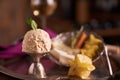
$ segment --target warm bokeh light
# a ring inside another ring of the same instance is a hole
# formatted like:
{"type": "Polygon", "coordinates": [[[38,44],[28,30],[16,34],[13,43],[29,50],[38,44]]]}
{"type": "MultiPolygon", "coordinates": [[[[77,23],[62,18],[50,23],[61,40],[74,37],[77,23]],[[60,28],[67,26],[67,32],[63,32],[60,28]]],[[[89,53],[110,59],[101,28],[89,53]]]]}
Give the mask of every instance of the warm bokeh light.
{"type": "Polygon", "coordinates": [[[39,15],[39,11],[38,10],[34,10],[33,13],[36,17],[37,16],[39,15]]]}

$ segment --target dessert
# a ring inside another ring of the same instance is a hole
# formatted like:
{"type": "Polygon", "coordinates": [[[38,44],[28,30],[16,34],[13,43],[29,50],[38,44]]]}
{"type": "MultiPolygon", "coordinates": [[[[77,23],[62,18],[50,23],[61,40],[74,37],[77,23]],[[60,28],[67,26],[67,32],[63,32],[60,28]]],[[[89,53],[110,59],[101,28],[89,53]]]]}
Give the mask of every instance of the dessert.
{"type": "Polygon", "coordinates": [[[40,54],[49,52],[51,48],[51,40],[48,33],[45,31],[41,29],[36,29],[38,28],[34,25],[36,25],[34,21],[33,21],[31,25],[32,25],[33,30],[28,31],[25,35],[23,40],[22,47],[22,51],[26,53],[36,53],[40,54]]]}
{"type": "Polygon", "coordinates": [[[40,64],[40,59],[44,54],[49,52],[51,48],[51,40],[48,33],[45,31],[41,29],[37,29],[37,25],[35,21],[30,18],[29,20],[28,18],[28,24],[30,24],[33,29],[33,30],[28,31],[25,35],[23,40],[22,47],[22,51],[28,54],[29,55],[31,55],[31,57],[33,60],[33,62],[30,67],[28,71],[28,73],[33,75],[37,78],[39,79],[42,78],[46,78],[46,74],[44,69],[41,63],[40,64]]]}
{"type": "Polygon", "coordinates": [[[24,37],[22,48],[22,51],[28,53],[46,53],[50,51],[51,47],[51,40],[48,34],[48,33],[41,29],[37,29],[35,30],[31,30],[26,33],[24,37]]]}
{"type": "Polygon", "coordinates": [[[70,32],[64,33],[59,34],[57,37],[52,40],[52,48],[51,53],[53,57],[57,58],[58,62],[63,65],[68,66],[70,67],[68,72],[68,76],[71,77],[78,77],[82,79],[88,79],[92,71],[95,70],[95,66],[93,64],[94,60],[95,62],[103,52],[102,52],[104,48],[102,47],[104,47],[103,40],[98,36],[94,33],[91,32],[89,33],[85,31],[84,32],[82,27],[79,31],[70,32]]]}

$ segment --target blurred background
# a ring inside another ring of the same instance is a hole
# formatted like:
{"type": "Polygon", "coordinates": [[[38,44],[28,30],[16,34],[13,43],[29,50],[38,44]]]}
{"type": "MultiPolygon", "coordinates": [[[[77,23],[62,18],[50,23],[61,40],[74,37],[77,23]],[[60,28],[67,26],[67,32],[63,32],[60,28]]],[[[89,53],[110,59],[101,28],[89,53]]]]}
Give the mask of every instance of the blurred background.
{"type": "MultiPolygon", "coordinates": [[[[111,44],[118,45],[120,46],[120,1],[118,0],[56,0],[57,2],[57,7],[53,14],[47,18],[47,27],[54,31],[54,32],[59,33],[68,31],[75,30],[79,29],[82,24],[84,26],[86,30],[95,32],[103,38],[107,44],[111,44]]],[[[36,20],[39,25],[41,24],[39,19],[34,16],[33,17],[32,10],[30,4],[30,0],[0,0],[0,45],[8,45],[12,44],[17,40],[18,40],[24,36],[25,32],[32,28],[27,25],[26,20],[29,17],[31,17],[36,20]]]]}

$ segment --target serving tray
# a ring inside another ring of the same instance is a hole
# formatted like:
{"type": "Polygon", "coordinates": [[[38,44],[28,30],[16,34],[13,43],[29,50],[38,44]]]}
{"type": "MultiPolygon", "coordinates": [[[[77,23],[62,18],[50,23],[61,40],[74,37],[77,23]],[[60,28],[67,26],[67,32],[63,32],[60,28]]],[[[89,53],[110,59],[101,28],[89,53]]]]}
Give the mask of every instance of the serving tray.
{"type": "MultiPolygon", "coordinates": [[[[27,72],[29,67],[31,63],[31,58],[27,55],[23,55],[25,56],[20,56],[18,59],[14,60],[8,60],[8,63],[6,59],[7,64],[0,65],[0,73],[1,71],[0,78],[2,74],[7,78],[1,79],[4,80],[8,80],[9,77],[9,80],[81,80],[78,78],[73,78],[67,77],[67,74],[69,67],[61,65],[55,63],[54,61],[50,60],[48,56],[42,58],[41,62],[43,65],[45,69],[47,76],[47,78],[41,79],[37,79],[33,76],[28,74],[27,72]]],[[[106,80],[110,77],[108,67],[106,63],[106,60],[105,55],[102,55],[100,59],[97,61],[93,63],[96,67],[96,70],[91,73],[90,78],[89,80],[106,80]]],[[[117,56],[116,53],[110,52],[109,53],[110,61],[112,66],[113,74],[115,74],[120,71],[120,56],[117,56]]]]}

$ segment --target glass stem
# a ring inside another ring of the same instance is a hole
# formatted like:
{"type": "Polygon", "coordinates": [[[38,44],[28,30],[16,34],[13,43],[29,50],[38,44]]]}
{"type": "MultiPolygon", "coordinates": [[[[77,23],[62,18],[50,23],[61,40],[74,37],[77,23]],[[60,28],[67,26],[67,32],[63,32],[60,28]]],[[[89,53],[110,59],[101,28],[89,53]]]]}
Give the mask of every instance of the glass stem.
{"type": "Polygon", "coordinates": [[[46,18],[45,17],[41,17],[41,28],[44,29],[45,29],[47,24],[46,23],[46,18]]]}

